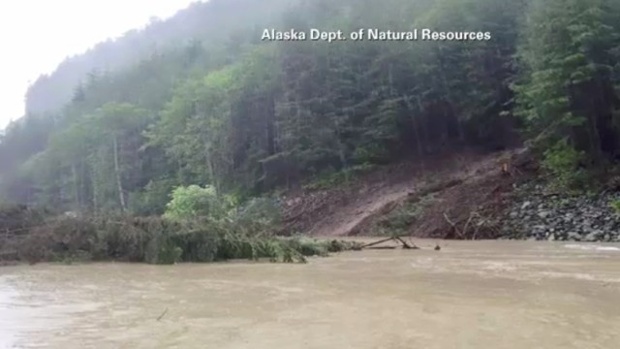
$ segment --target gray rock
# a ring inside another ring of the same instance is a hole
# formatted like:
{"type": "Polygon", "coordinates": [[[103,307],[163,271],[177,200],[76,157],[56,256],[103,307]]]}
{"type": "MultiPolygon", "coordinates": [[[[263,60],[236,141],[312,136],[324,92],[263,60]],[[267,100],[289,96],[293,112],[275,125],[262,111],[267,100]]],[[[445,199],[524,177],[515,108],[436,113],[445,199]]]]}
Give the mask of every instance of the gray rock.
{"type": "Polygon", "coordinates": [[[521,198],[514,202],[504,218],[504,226],[510,234],[506,236],[543,240],[578,241],[620,241],[620,216],[613,211],[609,204],[613,200],[620,198],[620,193],[607,193],[592,197],[584,196],[555,195],[551,197],[543,197],[544,188],[532,183],[525,183],[516,189],[516,197],[521,198]],[[526,232],[518,235],[514,232],[526,232]]]}
{"type": "Polygon", "coordinates": [[[598,240],[598,234],[596,232],[592,232],[592,233],[587,234],[583,240],[589,242],[594,242],[598,240]]]}

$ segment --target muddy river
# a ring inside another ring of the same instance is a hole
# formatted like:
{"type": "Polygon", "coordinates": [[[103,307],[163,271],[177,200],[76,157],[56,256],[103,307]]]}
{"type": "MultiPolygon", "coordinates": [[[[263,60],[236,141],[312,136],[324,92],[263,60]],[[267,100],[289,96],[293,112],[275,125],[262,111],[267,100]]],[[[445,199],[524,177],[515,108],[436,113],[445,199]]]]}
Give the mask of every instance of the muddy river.
{"type": "Polygon", "coordinates": [[[165,266],[113,263],[78,265],[38,265],[0,268],[0,348],[239,348],[300,349],[313,348],[442,349],[561,348],[620,349],[620,245],[492,241],[486,242],[444,242],[441,251],[433,251],[433,241],[417,242],[423,250],[373,250],[345,253],[326,258],[314,258],[304,265],[234,263],[201,265],[189,264],[165,266]]]}

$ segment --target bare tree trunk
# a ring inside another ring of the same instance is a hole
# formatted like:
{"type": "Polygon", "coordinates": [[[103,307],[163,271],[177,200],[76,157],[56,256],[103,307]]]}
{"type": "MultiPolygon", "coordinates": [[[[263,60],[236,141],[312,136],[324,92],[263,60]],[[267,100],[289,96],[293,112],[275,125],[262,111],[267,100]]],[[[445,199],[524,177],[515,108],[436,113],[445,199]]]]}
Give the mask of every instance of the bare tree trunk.
{"type": "Polygon", "coordinates": [[[456,105],[455,106],[452,90],[449,85],[447,79],[445,72],[446,70],[443,60],[441,58],[443,55],[443,51],[440,46],[440,57],[439,61],[440,67],[439,72],[441,79],[443,87],[445,91],[449,107],[452,116],[455,120],[458,136],[459,141],[463,141],[465,137],[464,138],[464,134],[463,127],[461,117],[457,114],[456,105]]]}
{"type": "Polygon", "coordinates": [[[113,138],[114,163],[114,167],[120,203],[122,212],[126,212],[126,203],[122,183],[119,161],[118,146],[118,142],[116,134],[113,138]]]}

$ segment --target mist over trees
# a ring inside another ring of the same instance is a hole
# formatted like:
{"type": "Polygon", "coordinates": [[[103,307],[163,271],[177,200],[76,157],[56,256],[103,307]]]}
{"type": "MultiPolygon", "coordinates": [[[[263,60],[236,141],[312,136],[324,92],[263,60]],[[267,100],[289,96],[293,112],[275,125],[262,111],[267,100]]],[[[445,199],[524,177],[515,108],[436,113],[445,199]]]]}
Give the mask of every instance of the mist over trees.
{"type": "Polygon", "coordinates": [[[163,213],[174,187],[210,184],[219,193],[232,193],[240,198],[264,194],[278,187],[291,187],[320,174],[403,160],[420,161],[440,151],[465,146],[476,146],[492,150],[515,145],[522,138],[530,139],[543,156],[549,169],[570,183],[573,179],[563,174],[609,167],[618,158],[620,105],[620,2],[612,0],[389,0],[295,1],[273,0],[216,0],[191,6],[174,17],[99,45],[85,54],[67,59],[51,76],[43,76],[27,91],[27,115],[9,126],[0,137],[0,197],[6,202],[48,207],[58,211],[123,212],[145,215],[163,213]],[[264,27],[286,30],[316,28],[348,32],[363,28],[403,31],[422,28],[445,31],[491,32],[489,41],[339,41],[260,42],[264,27]]]}

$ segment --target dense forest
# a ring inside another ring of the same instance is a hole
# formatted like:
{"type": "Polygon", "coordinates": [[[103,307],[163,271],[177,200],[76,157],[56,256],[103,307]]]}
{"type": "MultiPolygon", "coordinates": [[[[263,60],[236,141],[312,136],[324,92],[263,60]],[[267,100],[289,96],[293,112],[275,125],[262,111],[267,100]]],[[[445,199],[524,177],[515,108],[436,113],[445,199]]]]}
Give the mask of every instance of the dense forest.
{"type": "Polygon", "coordinates": [[[27,115],[8,126],[0,136],[0,193],[2,201],[44,207],[58,212],[69,211],[97,213],[123,212],[141,215],[163,214],[174,188],[209,185],[240,200],[296,185],[326,173],[350,171],[360,167],[428,157],[444,149],[471,146],[492,150],[510,147],[525,139],[536,149],[555,178],[568,186],[583,179],[588,173],[608,168],[620,157],[620,0],[383,0],[298,0],[214,0],[195,4],[171,18],[97,46],[82,55],[66,59],[51,76],[43,76],[27,91],[27,115]],[[490,32],[492,39],[477,41],[297,41],[260,41],[264,28],[307,30],[311,28],[348,32],[364,28],[401,31],[423,28],[444,32],[490,32]]]}

